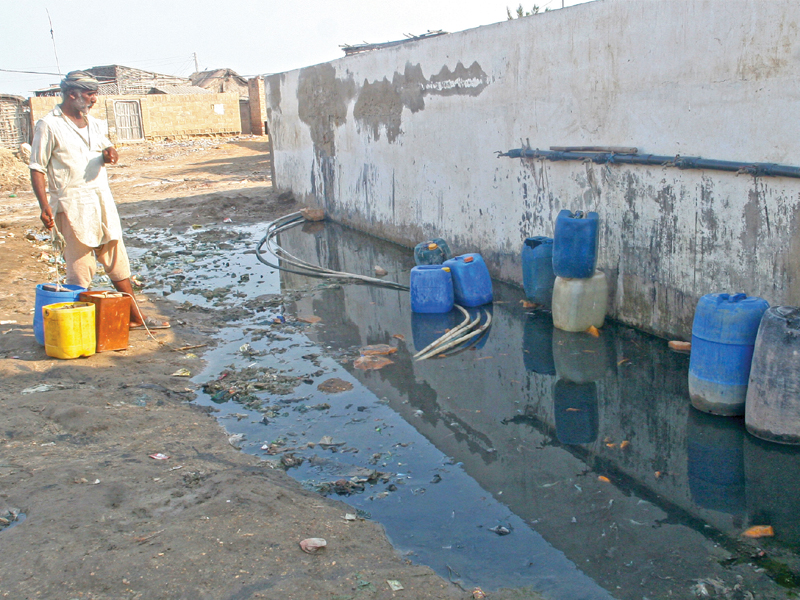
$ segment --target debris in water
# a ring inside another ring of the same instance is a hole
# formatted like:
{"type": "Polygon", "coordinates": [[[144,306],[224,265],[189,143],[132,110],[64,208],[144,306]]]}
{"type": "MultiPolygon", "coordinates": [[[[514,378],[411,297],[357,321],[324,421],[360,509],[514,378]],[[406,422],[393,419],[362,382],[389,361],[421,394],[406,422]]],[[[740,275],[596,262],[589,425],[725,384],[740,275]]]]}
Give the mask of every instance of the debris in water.
{"type": "Polygon", "coordinates": [[[171,374],[171,376],[176,377],[191,377],[191,373],[189,369],[185,368],[181,368],[171,374]]]}
{"type": "Polygon", "coordinates": [[[345,442],[333,442],[333,438],[327,435],[322,437],[318,443],[323,449],[327,449],[331,447],[337,447],[345,445],[345,442]]]}
{"type": "Polygon", "coordinates": [[[321,383],[317,387],[318,390],[326,393],[337,393],[352,390],[353,386],[352,384],[339,378],[330,378],[321,383]]]}
{"type": "Polygon", "coordinates": [[[387,358],[377,355],[369,355],[367,356],[362,356],[354,361],[354,367],[363,370],[377,370],[394,363],[387,358]]]}
{"type": "Polygon", "coordinates": [[[314,554],[324,549],[327,545],[326,539],[321,538],[309,538],[302,540],[299,544],[303,551],[309,554],[314,554]]]}
{"type": "Polygon", "coordinates": [[[500,536],[504,536],[509,534],[511,533],[511,529],[501,525],[499,525],[488,530],[500,536]]]}
{"type": "Polygon", "coordinates": [[[228,439],[230,446],[231,444],[234,448],[241,449],[241,443],[246,439],[246,435],[241,433],[231,435],[228,439]]]}
{"type": "Polygon", "coordinates": [[[287,470],[291,468],[301,466],[304,461],[303,457],[298,457],[293,453],[286,453],[281,456],[280,463],[284,470],[287,470]]]}
{"type": "Polygon", "coordinates": [[[162,453],[155,453],[157,454],[149,455],[150,458],[157,460],[166,460],[170,458],[171,457],[162,453]]]}
{"type": "Polygon", "coordinates": [[[388,271],[380,266],[376,265],[374,267],[374,271],[376,275],[376,276],[380,277],[384,276],[388,274],[388,271]]]}
{"type": "Polygon", "coordinates": [[[298,316],[297,319],[299,321],[311,324],[314,324],[319,322],[322,321],[321,317],[315,316],[316,315],[311,315],[309,316],[298,316]]]}
{"type": "Polygon", "coordinates": [[[386,580],[392,592],[393,591],[399,591],[404,589],[403,585],[398,581],[396,580],[386,580]]]}
{"type": "Polygon", "coordinates": [[[442,477],[438,474],[435,474],[432,479],[431,482],[432,484],[436,484],[442,481],[442,477]]]}
{"type": "Polygon", "coordinates": [[[742,533],[742,536],[750,538],[770,537],[774,537],[774,531],[772,525],[757,525],[749,528],[742,533]]]}
{"type": "Polygon", "coordinates": [[[691,353],[691,343],[683,341],[668,341],[668,348],[676,352],[687,353],[691,353]]]}
{"type": "Polygon", "coordinates": [[[370,345],[360,348],[360,353],[362,356],[383,355],[388,355],[397,352],[397,348],[393,346],[386,344],[377,344],[375,345],[370,345]]]}

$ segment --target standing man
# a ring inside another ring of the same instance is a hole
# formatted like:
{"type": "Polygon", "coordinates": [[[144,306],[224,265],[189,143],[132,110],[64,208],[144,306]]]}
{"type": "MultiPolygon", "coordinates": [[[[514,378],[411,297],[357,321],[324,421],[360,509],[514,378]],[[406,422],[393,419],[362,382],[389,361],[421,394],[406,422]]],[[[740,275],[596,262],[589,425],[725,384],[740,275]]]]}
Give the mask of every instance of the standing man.
{"type": "Polygon", "coordinates": [[[123,241],[120,220],[109,186],[105,163],[116,164],[119,156],[108,138],[106,123],[89,115],[89,111],[97,101],[99,83],[90,73],[72,70],[61,82],[62,103],[36,123],[30,161],[32,187],[41,209],[41,221],[49,231],[55,226],[65,239],[66,283],[88,288],[96,271],[96,261],[101,263],[117,291],[132,295],[130,328],[141,328],[146,321],[148,329],[168,328],[169,324],[144,318],[134,302],[129,261],[123,241]],[[46,186],[50,193],[49,203],[46,186]]]}

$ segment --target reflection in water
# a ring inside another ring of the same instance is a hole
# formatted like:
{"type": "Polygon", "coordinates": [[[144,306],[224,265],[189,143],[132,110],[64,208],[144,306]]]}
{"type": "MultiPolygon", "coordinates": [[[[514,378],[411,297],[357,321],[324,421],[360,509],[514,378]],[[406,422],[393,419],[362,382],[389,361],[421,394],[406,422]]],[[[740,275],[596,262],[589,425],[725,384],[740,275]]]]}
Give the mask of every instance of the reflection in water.
{"type": "Polygon", "coordinates": [[[553,390],[555,426],[557,438],[563,444],[570,445],[589,444],[597,440],[598,430],[598,412],[597,389],[596,383],[592,381],[587,383],[575,383],[566,379],[562,379],[556,382],[553,390]]]}
{"type": "Polygon", "coordinates": [[[688,479],[692,499],[698,507],[725,512],[735,515],[745,515],[746,509],[744,459],[744,441],[745,433],[742,419],[716,416],[692,408],[689,412],[688,431],[688,479]]]}
{"type": "MultiPolygon", "coordinates": [[[[300,402],[287,404],[264,424],[257,412],[251,420],[225,419],[227,429],[248,435],[244,450],[259,455],[264,440],[316,441],[327,435],[346,442],[350,452],[312,449],[305,464],[289,472],[302,481],[326,481],[349,476],[366,466],[394,473],[393,490],[378,488],[346,499],[381,522],[397,548],[448,577],[489,589],[528,586],[556,599],[693,597],[692,584],[710,577],[730,588],[737,584],[763,598],[784,598],[786,592],[752,566],[752,548],[738,543],[743,529],[754,524],[772,524],[776,539],[757,541],[769,554],[768,571],[781,561],[789,572],[798,561],[792,547],[800,542],[800,451],[763,442],[743,433],[741,423],[691,411],[687,390],[688,357],[667,351],[664,341],[609,323],[598,337],[553,331],[548,312],[526,313],[520,305],[523,291],[496,283],[491,335],[473,348],[452,357],[415,362],[411,355],[462,319],[457,315],[429,321],[411,313],[408,293],[357,285],[343,286],[280,273],[282,290],[314,287],[314,292],[275,310],[322,317],[320,324],[274,339],[270,315],[233,311],[234,295],[225,300],[226,312],[243,315],[237,326],[222,330],[223,343],[207,354],[206,380],[216,377],[224,365],[243,367],[253,361],[306,377],[320,368],[307,357],[320,355],[325,374],[353,382],[353,391],[327,396],[305,382],[294,391],[300,402]],[[393,364],[372,373],[353,369],[351,357],[360,345],[396,343],[393,364]],[[256,360],[237,351],[244,342],[266,354],[256,360]],[[301,412],[323,401],[331,406],[325,413],[301,412]],[[488,530],[502,523],[512,534],[500,537],[488,530]]],[[[377,263],[388,270],[390,278],[405,284],[414,261],[410,251],[334,225],[282,233],[280,243],[298,257],[344,271],[370,274],[377,263]]],[[[214,233],[184,235],[198,244],[187,259],[203,262],[205,283],[232,290],[225,280],[243,282],[235,288],[252,299],[269,291],[251,254],[214,253],[214,233]]],[[[200,298],[188,281],[170,297],[215,306],[224,300],[200,298]]],[[[161,253],[151,267],[175,270],[177,258],[161,253]]],[[[221,404],[222,415],[243,413],[242,405],[221,404]]],[[[237,248],[248,238],[246,231],[229,242],[237,248]]],[[[254,243],[264,230],[255,226],[249,234],[254,243]]]]}
{"type": "Polygon", "coordinates": [[[556,370],[553,353],[553,328],[551,313],[542,311],[537,311],[526,314],[523,335],[523,354],[524,364],[527,371],[544,375],[556,375],[556,370]]]}
{"type": "MultiPolygon", "coordinates": [[[[733,551],[744,527],[768,519],[786,521],[780,529],[788,542],[797,529],[799,493],[782,494],[774,479],[800,464],[797,450],[783,450],[780,458],[760,460],[758,475],[743,458],[743,431],[739,421],[705,421],[706,416],[691,410],[687,390],[688,357],[669,352],[664,341],[611,323],[598,336],[554,331],[548,312],[527,313],[520,307],[521,291],[495,283],[493,334],[483,348],[446,359],[418,362],[398,356],[397,364],[374,374],[352,373],[446,455],[454,457],[475,480],[616,597],[641,599],[644,588],[652,598],[675,593],[675,582],[714,577],[735,586],[737,574],[754,588],[775,586],[754,574],[729,571],[713,557],[733,551]],[[751,500],[752,486],[767,486],[771,492],[751,500]],[[721,538],[730,540],[729,551],[714,547],[721,538]],[[782,465],[771,472],[764,473],[767,464],[782,465]]],[[[410,330],[416,351],[461,320],[447,315],[427,321],[411,313],[401,293],[352,286],[343,289],[333,312],[352,325],[346,339],[362,344],[383,342],[410,330]]],[[[362,235],[330,225],[319,235],[324,243],[291,231],[280,242],[300,257],[326,264],[334,247],[349,271],[368,273],[373,264],[392,265],[402,274],[408,251],[375,242],[367,254],[362,235]]],[[[317,333],[320,344],[342,347],[343,333],[328,325],[317,333]]],[[[744,452],[769,452],[747,438],[744,452]]],[[[284,287],[298,284],[291,276],[283,276],[284,287]]],[[[443,501],[450,507],[459,501],[452,496],[443,501]]],[[[688,583],[677,596],[690,594],[688,583]]]]}

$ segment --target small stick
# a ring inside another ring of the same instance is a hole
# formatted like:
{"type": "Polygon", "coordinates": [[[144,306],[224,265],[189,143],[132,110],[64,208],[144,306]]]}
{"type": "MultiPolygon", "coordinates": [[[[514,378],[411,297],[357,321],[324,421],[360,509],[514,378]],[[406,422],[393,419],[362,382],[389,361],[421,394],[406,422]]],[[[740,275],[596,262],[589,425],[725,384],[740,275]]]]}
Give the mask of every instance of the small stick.
{"type": "Polygon", "coordinates": [[[174,348],[173,351],[177,351],[179,352],[187,350],[202,348],[207,346],[209,344],[202,344],[198,345],[191,345],[183,346],[178,348],[174,348]]]}

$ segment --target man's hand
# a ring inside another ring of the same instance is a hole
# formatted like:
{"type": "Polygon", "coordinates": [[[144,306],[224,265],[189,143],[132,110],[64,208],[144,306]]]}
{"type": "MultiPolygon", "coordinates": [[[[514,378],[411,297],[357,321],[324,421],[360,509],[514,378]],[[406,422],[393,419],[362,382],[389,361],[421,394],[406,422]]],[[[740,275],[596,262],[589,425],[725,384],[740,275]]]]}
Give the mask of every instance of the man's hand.
{"type": "Polygon", "coordinates": [[[40,218],[45,227],[50,231],[54,226],[54,218],[51,209],[48,204],[41,212],[40,218]]]}
{"type": "Polygon", "coordinates": [[[113,165],[117,164],[118,160],[118,153],[114,147],[108,147],[103,150],[104,163],[108,163],[113,165]]]}

